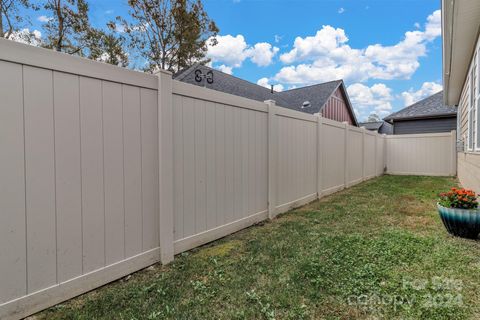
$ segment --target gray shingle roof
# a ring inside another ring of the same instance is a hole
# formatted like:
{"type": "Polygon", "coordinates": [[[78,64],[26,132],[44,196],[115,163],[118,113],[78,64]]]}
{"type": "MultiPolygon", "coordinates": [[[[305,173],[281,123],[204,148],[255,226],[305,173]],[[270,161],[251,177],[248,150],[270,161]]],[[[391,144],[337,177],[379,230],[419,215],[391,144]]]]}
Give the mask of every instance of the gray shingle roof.
{"type": "Polygon", "coordinates": [[[342,82],[341,80],[337,80],[328,82],[300,88],[293,89],[277,93],[276,96],[280,96],[290,104],[289,108],[294,109],[298,111],[305,112],[313,114],[318,113],[327,101],[331,95],[338,87],[342,82]],[[310,101],[310,106],[302,108],[302,106],[305,101],[310,101]]]}
{"type": "Polygon", "coordinates": [[[240,96],[258,101],[275,100],[277,105],[284,107],[288,107],[289,103],[285,101],[279,96],[277,92],[271,93],[271,90],[250,82],[199,64],[196,64],[191,67],[179,72],[173,76],[174,79],[191,84],[215,90],[240,96]],[[200,82],[195,81],[195,70],[200,69],[204,75],[211,70],[214,74],[213,78],[214,80],[211,85],[204,80],[200,82]]]}
{"type": "Polygon", "coordinates": [[[393,125],[385,121],[380,121],[376,122],[367,122],[359,123],[359,127],[364,127],[368,130],[373,131],[375,131],[381,134],[393,134],[393,125]]]}
{"type": "Polygon", "coordinates": [[[393,120],[421,118],[427,118],[443,116],[454,115],[457,113],[457,108],[444,105],[443,98],[443,90],[437,93],[424,99],[419,101],[384,118],[384,120],[388,121],[393,120]]]}
{"type": "MultiPolygon", "coordinates": [[[[177,73],[172,77],[176,80],[203,87],[248,98],[259,101],[274,100],[278,106],[312,114],[318,113],[331,95],[339,86],[343,86],[343,80],[337,80],[315,85],[278,92],[271,93],[270,89],[233,76],[200,64],[194,64],[194,65],[177,73]],[[203,75],[212,70],[214,80],[211,85],[204,80],[199,83],[195,81],[195,70],[201,69],[203,75]],[[310,101],[310,107],[301,108],[305,101],[310,101]]],[[[357,122],[350,104],[351,114],[355,123],[357,122]]]]}
{"type": "Polygon", "coordinates": [[[361,127],[365,127],[368,130],[377,130],[382,126],[384,122],[382,121],[378,122],[367,122],[359,123],[360,128],[361,127]]]}

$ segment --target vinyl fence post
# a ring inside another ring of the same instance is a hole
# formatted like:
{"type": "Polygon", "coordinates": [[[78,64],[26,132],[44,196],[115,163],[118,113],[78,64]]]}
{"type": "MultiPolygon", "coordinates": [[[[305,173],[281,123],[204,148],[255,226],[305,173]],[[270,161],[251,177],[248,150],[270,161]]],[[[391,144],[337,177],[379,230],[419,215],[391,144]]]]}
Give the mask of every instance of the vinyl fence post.
{"type": "Polygon", "coordinates": [[[378,139],[377,138],[378,134],[375,134],[374,137],[374,143],[375,141],[374,150],[374,173],[373,177],[376,177],[377,175],[377,153],[378,149],[377,142],[378,139]]]}
{"type": "Polygon", "coordinates": [[[344,153],[345,157],[344,162],[344,188],[348,188],[348,156],[349,158],[348,151],[348,124],[347,122],[343,122],[344,126],[344,131],[345,135],[344,142],[344,153]]]}
{"type": "Polygon", "coordinates": [[[158,79],[158,120],[159,166],[159,228],[160,250],[160,259],[163,265],[171,262],[174,258],[174,234],[173,189],[174,182],[173,169],[173,110],[172,87],[172,73],[162,70],[157,73],[158,79]]]}
{"type": "Polygon", "coordinates": [[[456,147],[457,141],[457,137],[456,130],[452,130],[451,132],[452,140],[452,176],[456,176],[457,174],[457,145],[456,147]]]}
{"type": "MultiPolygon", "coordinates": [[[[375,158],[376,156],[375,176],[377,177],[381,175],[381,172],[378,167],[379,167],[378,159],[377,159],[379,155],[379,145],[382,141],[382,137],[380,134],[376,133],[375,137],[376,147],[376,151],[375,158]]],[[[382,160],[380,164],[384,162],[382,160]]]]}
{"type": "Polygon", "coordinates": [[[317,117],[317,165],[317,198],[321,199],[322,193],[322,185],[323,165],[323,154],[322,150],[323,144],[322,130],[323,118],[321,114],[320,113],[317,117]]]}
{"type": "Polygon", "coordinates": [[[382,154],[383,161],[383,165],[381,175],[383,175],[387,172],[388,168],[387,165],[387,161],[388,143],[387,136],[384,132],[384,134],[382,134],[383,142],[383,156],[382,154]]]}
{"type": "Polygon", "coordinates": [[[277,161],[276,157],[278,148],[278,137],[276,117],[276,102],[273,100],[266,100],[265,103],[268,107],[268,213],[269,219],[273,219],[276,214],[276,203],[277,181],[277,161]]]}
{"type": "Polygon", "coordinates": [[[365,178],[366,167],[365,169],[366,163],[365,158],[366,154],[365,149],[366,145],[365,140],[365,134],[366,128],[364,127],[362,127],[362,181],[363,181],[367,180],[365,178]]]}

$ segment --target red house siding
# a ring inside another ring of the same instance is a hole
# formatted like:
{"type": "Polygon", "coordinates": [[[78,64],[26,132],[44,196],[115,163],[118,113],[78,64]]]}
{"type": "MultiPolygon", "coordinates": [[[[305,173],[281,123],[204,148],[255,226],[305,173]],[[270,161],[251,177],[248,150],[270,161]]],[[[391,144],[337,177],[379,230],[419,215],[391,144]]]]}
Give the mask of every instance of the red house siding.
{"type": "Polygon", "coordinates": [[[333,120],[341,122],[347,122],[351,125],[354,125],[354,120],[353,120],[346,103],[345,98],[341,91],[340,86],[332,95],[327,101],[321,112],[323,117],[333,120]]]}

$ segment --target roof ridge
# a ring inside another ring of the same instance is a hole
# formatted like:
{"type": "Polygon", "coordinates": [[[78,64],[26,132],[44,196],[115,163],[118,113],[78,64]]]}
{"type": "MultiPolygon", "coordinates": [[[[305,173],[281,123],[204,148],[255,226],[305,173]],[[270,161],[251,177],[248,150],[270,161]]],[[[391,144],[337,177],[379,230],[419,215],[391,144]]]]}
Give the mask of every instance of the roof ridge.
{"type": "Polygon", "coordinates": [[[319,83],[311,85],[300,87],[290,89],[282,91],[279,93],[284,93],[293,91],[303,89],[309,88],[317,86],[324,85],[330,83],[337,82],[341,82],[344,80],[340,79],[335,79],[337,80],[326,81],[328,82],[319,83]]]}

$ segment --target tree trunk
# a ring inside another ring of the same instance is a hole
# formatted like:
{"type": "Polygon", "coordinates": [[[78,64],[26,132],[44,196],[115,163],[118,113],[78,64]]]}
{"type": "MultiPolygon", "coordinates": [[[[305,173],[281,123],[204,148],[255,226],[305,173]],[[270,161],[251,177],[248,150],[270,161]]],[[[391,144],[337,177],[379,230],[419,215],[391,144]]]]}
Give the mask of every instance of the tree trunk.
{"type": "Polygon", "coordinates": [[[4,5],[3,0],[0,0],[0,36],[1,38],[5,37],[5,34],[3,28],[3,12],[4,8],[3,7],[4,5]]]}
{"type": "Polygon", "coordinates": [[[63,43],[63,38],[64,22],[61,10],[61,0],[58,0],[57,5],[56,12],[58,20],[58,29],[59,27],[58,34],[58,38],[56,46],[56,51],[61,52],[63,43]]]}

